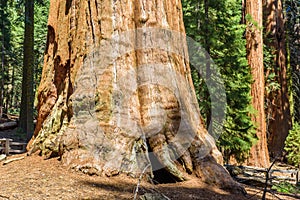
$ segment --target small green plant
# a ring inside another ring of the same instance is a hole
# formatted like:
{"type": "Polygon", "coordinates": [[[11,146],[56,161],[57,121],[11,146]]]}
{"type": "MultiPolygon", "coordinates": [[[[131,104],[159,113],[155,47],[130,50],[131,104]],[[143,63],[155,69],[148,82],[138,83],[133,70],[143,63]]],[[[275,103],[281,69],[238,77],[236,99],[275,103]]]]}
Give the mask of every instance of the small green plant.
{"type": "Polygon", "coordinates": [[[285,148],[284,148],[287,153],[287,158],[289,163],[297,167],[299,167],[300,165],[300,126],[297,122],[293,125],[293,129],[289,131],[289,134],[285,142],[285,148]]]}
{"type": "Polygon", "coordinates": [[[300,192],[300,186],[297,186],[293,184],[286,182],[281,182],[277,184],[273,184],[272,189],[277,191],[278,192],[292,194],[299,194],[300,192]]]}
{"type": "Polygon", "coordinates": [[[246,19],[247,23],[249,29],[253,31],[254,29],[254,27],[260,31],[264,30],[263,29],[263,27],[259,25],[259,24],[255,19],[254,21],[253,17],[249,14],[246,15],[246,19]]]}
{"type": "Polygon", "coordinates": [[[14,108],[9,108],[8,111],[8,113],[14,115],[18,115],[19,114],[19,110],[21,109],[17,108],[13,107],[14,108]]]}

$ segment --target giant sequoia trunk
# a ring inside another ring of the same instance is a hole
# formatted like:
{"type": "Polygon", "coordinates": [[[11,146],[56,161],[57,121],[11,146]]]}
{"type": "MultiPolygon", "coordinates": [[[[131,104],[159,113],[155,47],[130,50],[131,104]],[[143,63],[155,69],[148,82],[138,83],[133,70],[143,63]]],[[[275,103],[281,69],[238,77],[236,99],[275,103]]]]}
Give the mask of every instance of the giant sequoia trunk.
{"type": "Polygon", "coordinates": [[[157,170],[162,169],[174,179],[180,181],[185,180],[188,174],[193,174],[209,182],[233,189],[240,189],[223,168],[221,154],[216,148],[214,140],[203,127],[191,79],[187,55],[186,41],[177,35],[185,32],[182,16],[181,2],[168,0],[158,1],[134,0],[119,1],[107,0],[76,0],[58,1],[52,0],[50,6],[48,26],[48,38],[42,78],[38,93],[38,120],[34,135],[28,147],[31,153],[37,151],[46,156],[61,156],[62,161],[74,168],[87,173],[111,176],[122,173],[138,176],[144,169],[150,175],[157,170]]]}
{"type": "Polygon", "coordinates": [[[251,87],[252,103],[253,107],[257,110],[256,114],[252,116],[254,122],[256,122],[257,128],[257,134],[258,140],[257,144],[253,146],[250,152],[250,157],[247,163],[255,166],[268,167],[269,163],[269,158],[267,146],[266,129],[265,115],[264,108],[264,92],[265,88],[264,79],[263,52],[262,27],[262,1],[258,0],[250,0],[246,2],[246,12],[251,18],[247,24],[246,38],[247,42],[247,57],[249,65],[250,65],[253,78],[253,83],[251,87]]]}
{"type": "Polygon", "coordinates": [[[279,85],[279,89],[270,92],[267,97],[269,101],[267,106],[268,129],[269,133],[268,140],[268,146],[270,154],[274,157],[282,155],[283,151],[284,145],[285,140],[291,127],[291,121],[289,101],[288,93],[287,72],[286,47],[285,30],[282,1],[280,0],[277,1],[273,0],[265,0],[264,11],[265,25],[266,43],[268,47],[272,49],[272,55],[274,55],[274,68],[267,71],[267,74],[272,73],[276,74],[275,80],[279,85]]]}

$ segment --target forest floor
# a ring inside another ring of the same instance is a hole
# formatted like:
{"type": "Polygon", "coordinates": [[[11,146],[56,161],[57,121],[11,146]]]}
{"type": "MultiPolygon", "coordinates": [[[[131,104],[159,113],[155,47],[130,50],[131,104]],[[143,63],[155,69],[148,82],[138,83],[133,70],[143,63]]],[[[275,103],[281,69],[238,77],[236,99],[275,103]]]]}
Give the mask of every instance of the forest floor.
{"type": "MultiPolygon", "coordinates": [[[[114,199],[118,200],[125,199],[133,199],[138,180],[121,175],[113,177],[103,177],[86,175],[80,172],[76,172],[62,165],[60,161],[56,158],[46,160],[42,157],[37,155],[27,156],[24,154],[10,155],[7,159],[18,158],[23,158],[23,159],[9,163],[5,165],[0,161],[0,200],[11,199],[29,199],[33,200],[50,199],[85,199],[98,200],[114,199]]],[[[243,185],[248,193],[247,195],[232,194],[213,186],[208,185],[195,178],[188,181],[178,183],[153,185],[144,181],[143,180],[139,186],[138,196],[147,193],[157,192],[164,195],[170,199],[179,200],[232,200],[261,199],[263,192],[263,188],[243,185]]],[[[5,131],[0,131],[0,138],[4,137],[8,137],[12,138],[16,141],[22,141],[22,137],[15,131],[9,130],[5,131]]],[[[268,192],[266,199],[276,199],[289,200],[298,199],[287,195],[279,194],[272,194],[268,192]]]]}

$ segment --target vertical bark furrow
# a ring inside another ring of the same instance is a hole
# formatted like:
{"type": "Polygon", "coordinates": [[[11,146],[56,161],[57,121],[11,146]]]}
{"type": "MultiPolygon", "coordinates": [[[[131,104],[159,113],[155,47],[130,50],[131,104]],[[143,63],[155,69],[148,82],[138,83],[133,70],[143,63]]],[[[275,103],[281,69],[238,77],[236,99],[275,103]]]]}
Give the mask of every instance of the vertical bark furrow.
{"type": "Polygon", "coordinates": [[[88,7],[89,13],[88,11],[89,17],[89,21],[90,25],[89,25],[91,28],[92,39],[94,44],[96,43],[95,38],[96,38],[95,36],[95,32],[94,28],[95,29],[93,20],[93,16],[91,6],[91,2],[92,1],[88,0],[88,7]]]}
{"type": "Polygon", "coordinates": [[[73,2],[72,0],[66,0],[66,2],[65,9],[66,7],[65,11],[65,15],[68,15],[73,2]]]}

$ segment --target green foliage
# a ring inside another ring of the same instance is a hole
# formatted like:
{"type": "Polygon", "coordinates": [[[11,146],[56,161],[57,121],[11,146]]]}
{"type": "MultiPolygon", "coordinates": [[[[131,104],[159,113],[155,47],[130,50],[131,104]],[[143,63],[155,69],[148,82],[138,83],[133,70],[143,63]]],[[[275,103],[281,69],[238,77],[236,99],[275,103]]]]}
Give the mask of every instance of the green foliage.
{"type": "MultiPolygon", "coordinates": [[[[22,25],[19,20],[20,18],[20,9],[18,5],[17,1],[9,1],[1,1],[1,19],[2,23],[1,30],[1,46],[3,47],[1,50],[1,63],[3,67],[1,75],[1,79],[3,80],[3,84],[0,88],[4,90],[4,95],[2,101],[4,108],[4,112],[6,112],[16,105],[18,102],[18,98],[16,97],[18,85],[20,82],[16,76],[21,74],[19,68],[17,61],[19,57],[22,61],[22,48],[19,47],[23,40],[24,39],[18,40],[18,31],[21,31],[17,27],[22,25]]],[[[22,32],[20,32],[22,39],[22,32]]]]}
{"type": "Polygon", "coordinates": [[[295,185],[287,182],[281,182],[277,184],[274,184],[271,189],[276,190],[278,192],[292,194],[299,194],[300,192],[300,186],[295,185]]]}
{"type": "Polygon", "coordinates": [[[297,167],[299,167],[300,165],[300,126],[297,122],[293,125],[293,129],[289,131],[289,134],[286,139],[285,144],[285,148],[284,148],[287,153],[288,162],[293,165],[297,167]]]}
{"type": "Polygon", "coordinates": [[[293,109],[293,115],[294,121],[300,123],[300,82],[300,55],[299,57],[300,47],[299,39],[300,37],[299,27],[300,21],[300,1],[288,0],[285,1],[286,19],[286,32],[288,36],[287,38],[288,40],[288,45],[289,61],[291,73],[292,81],[292,88],[291,86],[293,101],[291,102],[291,106],[295,109],[293,109]]]}
{"type": "MultiPolygon", "coordinates": [[[[24,30],[24,1],[18,1],[9,0],[7,1],[1,1],[0,13],[1,17],[0,23],[3,22],[0,34],[0,45],[5,48],[0,53],[4,55],[3,58],[4,68],[0,75],[0,80],[4,79],[4,84],[2,88],[4,89],[4,96],[3,103],[5,108],[5,112],[15,114],[19,113],[22,89],[21,88],[22,76],[23,54],[24,30]]],[[[43,57],[46,41],[49,0],[45,1],[36,1],[35,6],[35,44],[34,48],[35,56],[35,89],[40,78],[43,61],[43,57]]],[[[0,57],[2,61],[2,56],[0,56],[0,57]]]]}
{"type": "MultiPolygon", "coordinates": [[[[250,114],[255,112],[251,105],[251,100],[250,89],[252,80],[250,68],[246,59],[246,42],[244,37],[245,29],[245,25],[241,24],[242,9],[241,5],[241,1],[235,0],[209,0],[205,1],[187,0],[183,0],[184,20],[187,34],[202,45],[205,48],[219,68],[225,85],[227,100],[226,113],[226,117],[223,130],[221,135],[217,142],[218,147],[222,152],[226,162],[232,155],[239,161],[243,161],[247,156],[252,146],[256,140],[255,128],[251,119],[250,114]]],[[[207,77],[199,75],[195,69],[193,69],[192,75],[202,116],[209,124],[211,104],[209,95],[207,86],[205,84],[207,77]]]]}
{"type": "MultiPolygon", "coordinates": [[[[265,86],[266,96],[267,96],[271,93],[276,91],[280,89],[280,85],[277,80],[276,77],[276,75],[274,71],[274,66],[276,66],[275,59],[275,50],[271,48],[266,45],[263,46],[264,59],[264,63],[265,79],[265,86]]],[[[267,38],[264,39],[267,40],[267,38]]]]}
{"type": "Polygon", "coordinates": [[[255,30],[253,29],[258,29],[260,31],[264,30],[263,29],[263,27],[259,26],[258,22],[255,20],[253,18],[250,14],[246,14],[246,16],[245,16],[248,28],[249,29],[253,31],[255,30]]]}
{"type": "Polygon", "coordinates": [[[23,6],[19,5],[17,2],[13,2],[15,3],[11,5],[11,11],[10,18],[11,24],[12,26],[10,27],[11,31],[11,39],[12,37],[11,44],[11,66],[13,69],[11,76],[11,84],[13,89],[11,94],[12,98],[11,106],[9,108],[13,110],[18,110],[20,105],[21,97],[21,92],[22,70],[23,51],[24,31],[24,16],[23,14],[24,10],[23,6]]]}
{"type": "Polygon", "coordinates": [[[34,19],[35,23],[34,36],[35,34],[34,41],[35,62],[35,87],[37,88],[38,84],[40,81],[44,59],[44,53],[46,46],[47,37],[47,33],[48,29],[47,28],[48,14],[49,4],[49,0],[43,1],[38,1],[36,0],[35,7],[35,14],[34,19]]]}

